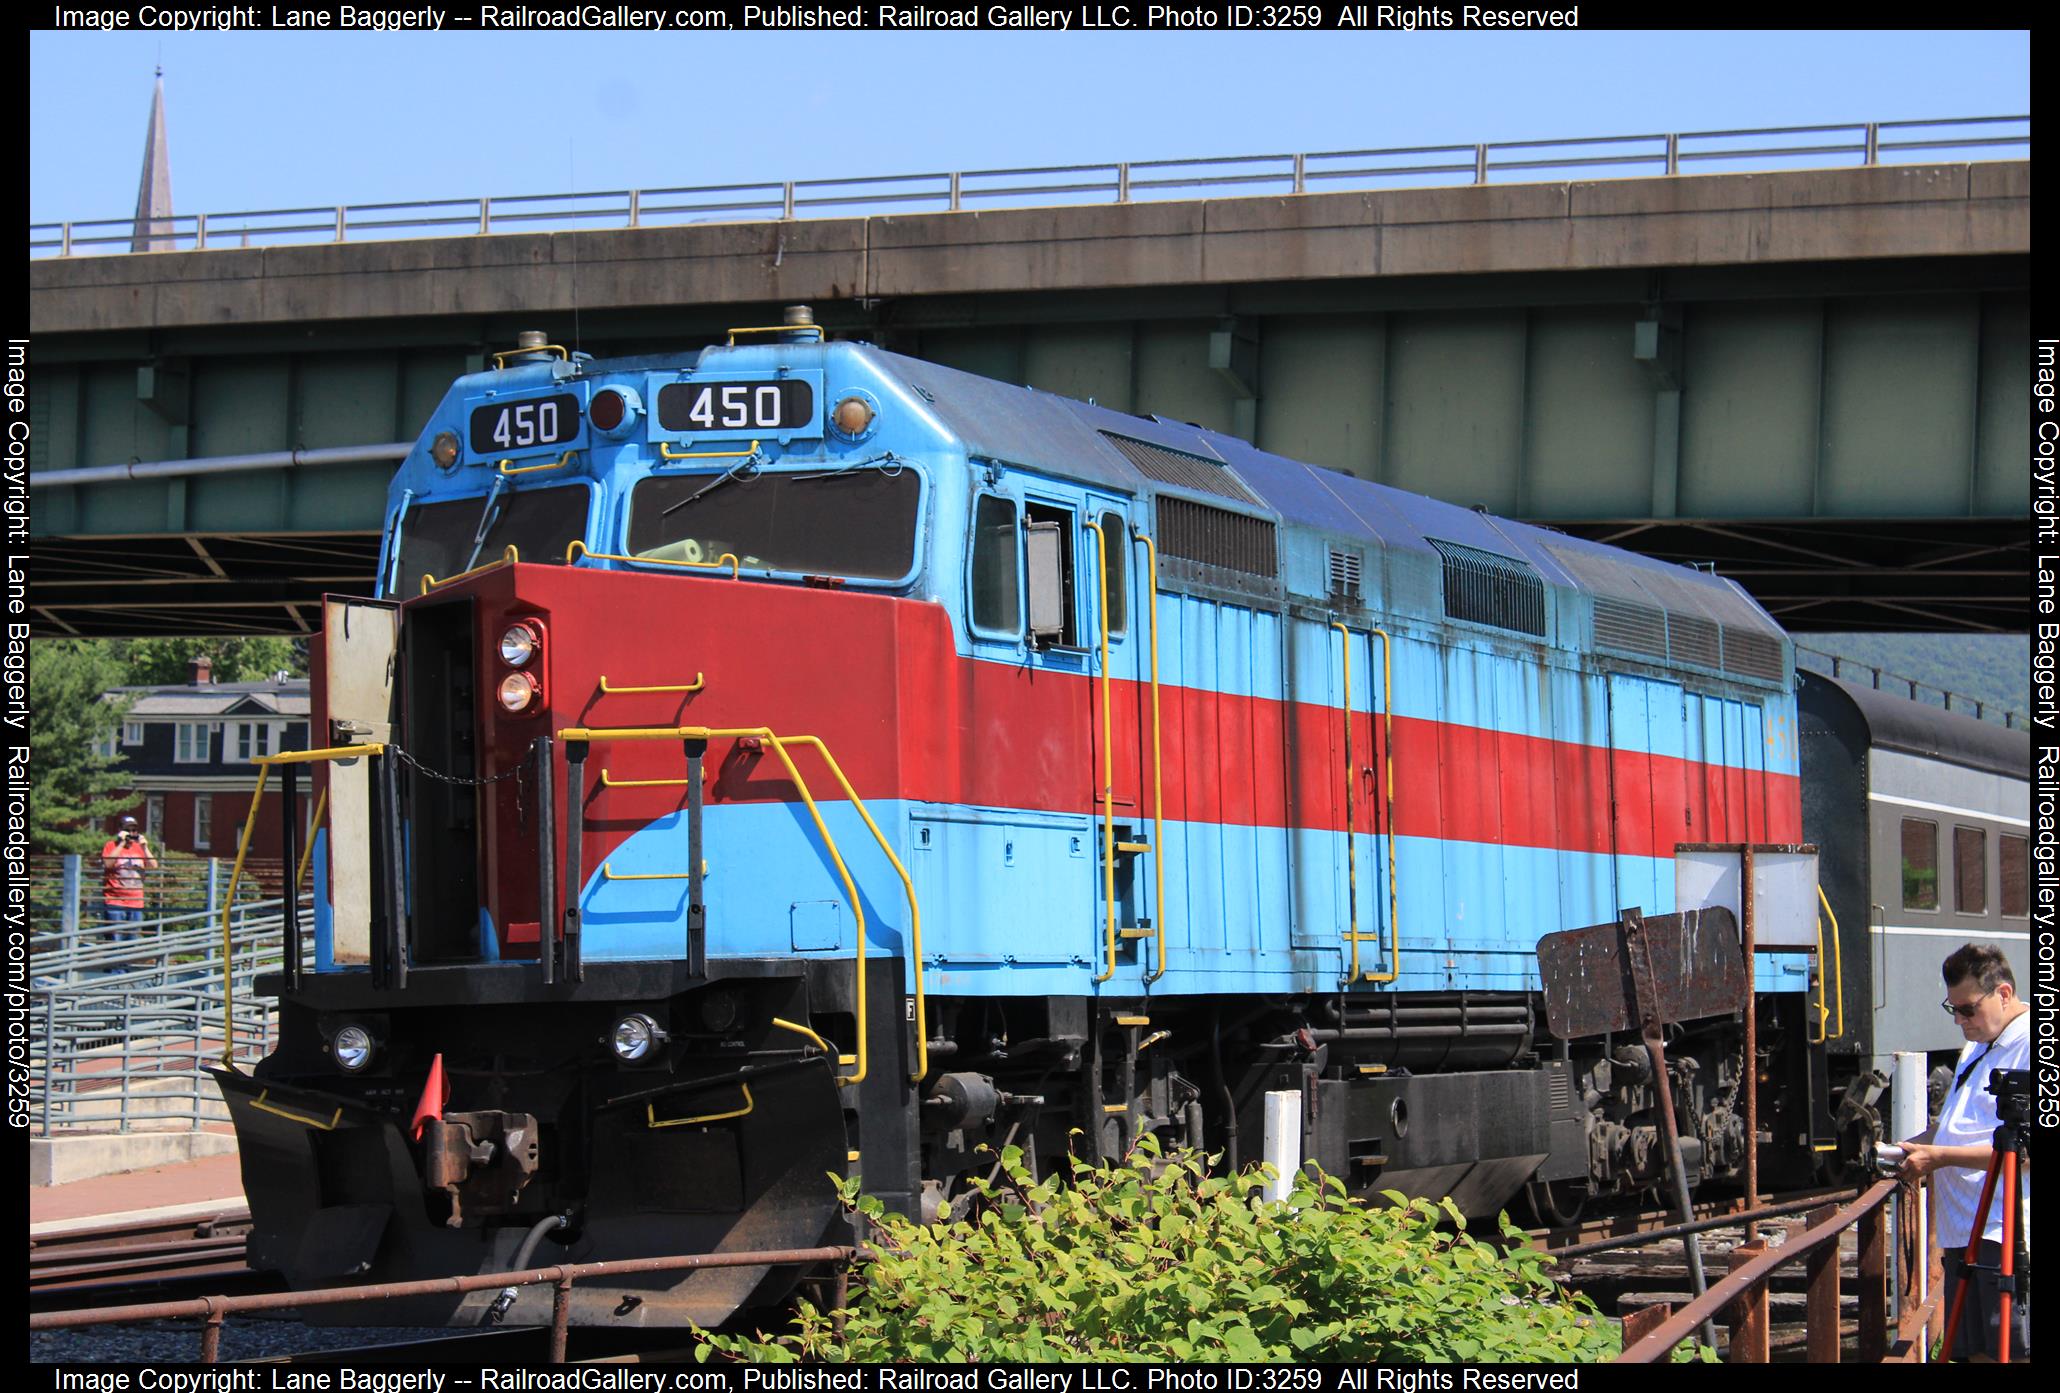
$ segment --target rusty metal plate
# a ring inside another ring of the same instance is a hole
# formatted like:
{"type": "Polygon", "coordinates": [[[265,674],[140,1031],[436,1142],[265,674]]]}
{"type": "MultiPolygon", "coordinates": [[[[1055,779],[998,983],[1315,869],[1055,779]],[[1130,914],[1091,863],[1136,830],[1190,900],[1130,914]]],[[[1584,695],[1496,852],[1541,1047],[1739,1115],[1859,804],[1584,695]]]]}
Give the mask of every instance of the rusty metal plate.
{"type": "MultiPolygon", "coordinates": [[[[1643,919],[1658,1014],[1663,1022],[1676,1022],[1743,1010],[1747,985],[1736,918],[1728,908],[1716,906],[1643,919]]],[[[1640,1018],[1623,923],[1613,922],[1546,935],[1539,942],[1537,951],[1549,1030],[1557,1038],[1568,1039],[1639,1028],[1640,1018]]]]}

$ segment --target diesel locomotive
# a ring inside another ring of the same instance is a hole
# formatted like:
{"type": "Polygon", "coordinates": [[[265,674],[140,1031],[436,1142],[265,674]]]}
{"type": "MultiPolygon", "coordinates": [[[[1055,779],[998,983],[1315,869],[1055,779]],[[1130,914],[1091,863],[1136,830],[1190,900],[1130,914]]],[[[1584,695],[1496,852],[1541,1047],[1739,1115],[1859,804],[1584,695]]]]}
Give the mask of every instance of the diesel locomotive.
{"type": "MultiPolygon", "coordinates": [[[[790,1248],[848,1234],[825,1173],[853,1174],[894,1210],[947,1217],[1005,1143],[1047,1168],[1067,1152],[1110,1158],[1146,1133],[1253,1162],[1268,1091],[1301,1093],[1301,1153],[1357,1190],[1451,1196],[1471,1215],[1526,1199],[1547,1216],[1656,1190],[1665,1175],[1654,1080],[1634,1039],[1553,1040],[1545,1028],[1536,944],[1547,932],[1676,908],[1683,849],[1804,843],[1803,743],[1791,642],[1731,581],[1282,458],[1210,429],[1117,412],[827,336],[799,313],[697,351],[599,361],[534,341],[453,384],[392,483],[376,599],[329,599],[314,659],[314,919],[289,923],[276,1049],[250,1074],[221,1070],[253,1213],[252,1261],[307,1285],[502,1271],[521,1263],[790,1248]]],[[[1833,1163],[1874,1125],[1859,1054],[1832,1068],[1831,1028],[1860,1013],[1868,916],[1846,913],[1842,977],[1809,941],[1754,953],[1755,1057],[1734,1014],[1676,1026],[1666,1055],[1689,1172],[1703,1184],[1737,1181],[1748,1153],[1743,1088],[1757,1088],[1762,1185],[1833,1163]]],[[[710,1323],[788,1289],[792,1267],[639,1275],[573,1291],[576,1324],[710,1323]]],[[[488,1292],[419,1300],[395,1319],[477,1324],[493,1301],[488,1292]]],[[[525,1288],[506,1318],[548,1321],[550,1289],[525,1288]]]]}

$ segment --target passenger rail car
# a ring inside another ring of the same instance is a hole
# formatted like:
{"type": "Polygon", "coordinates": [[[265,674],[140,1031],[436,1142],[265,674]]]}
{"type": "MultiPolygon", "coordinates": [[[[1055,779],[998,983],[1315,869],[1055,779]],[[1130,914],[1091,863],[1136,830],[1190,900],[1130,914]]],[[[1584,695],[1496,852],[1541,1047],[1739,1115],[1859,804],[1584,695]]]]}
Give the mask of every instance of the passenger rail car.
{"type": "MultiPolygon", "coordinates": [[[[1265,1091],[1303,1093],[1303,1152],[1357,1189],[1448,1195],[1484,1215],[1526,1192],[1548,1213],[1657,1187],[1663,1172],[1652,1082],[1630,1042],[1554,1042],[1544,1033],[1535,945],[1546,932],[1674,909],[1677,845],[1798,842],[1804,832],[1792,647],[1760,608],[1729,581],[1288,460],[1201,427],[1127,415],[823,336],[801,321],[693,352],[602,362],[552,349],[518,352],[454,384],[393,481],[379,601],[329,601],[316,671],[323,816],[311,964],[279,977],[281,1042],[252,1076],[220,1075],[242,1141],[256,1261],[307,1282],[498,1271],[535,1253],[580,1259],[809,1245],[840,1225],[823,1171],[849,1172],[905,1213],[947,1214],[1004,1143],[1046,1168],[1070,1149],[1110,1157],[1147,1132],[1256,1160],[1265,1091]]],[[[1831,1130],[1820,1051],[1811,1064],[1812,955],[1756,954],[1762,1060],[1748,1071],[1735,1019],[1682,1027],[1667,1047],[1689,1160],[1701,1180],[1739,1176],[1746,1148],[1740,1088],[1757,1071],[1763,1127],[1819,1143],[1831,1130]]],[[[745,1270],[577,1289],[580,1323],[706,1322],[782,1290],[792,1272],[745,1270]]],[[[413,1318],[476,1322],[483,1295],[422,1303],[413,1318]]],[[[524,1290],[511,1319],[548,1319],[549,1291],[524,1290]]]]}
{"type": "Polygon", "coordinates": [[[1831,1084],[1841,1102],[1839,1124],[1851,1156],[1858,1142],[1878,1138],[1886,1110],[1880,1101],[1898,1051],[1927,1054],[1936,1105],[1965,1039],[1937,1004],[1945,992],[1938,967],[1946,955],[1966,942],[1998,944],[2022,973],[2030,969],[2029,871],[2030,735],[1821,674],[1802,672],[1799,691],[1804,775],[1804,836],[1822,848],[1822,885],[1843,939],[1830,990],[1838,1008],[1826,1027],[1831,1084]]]}

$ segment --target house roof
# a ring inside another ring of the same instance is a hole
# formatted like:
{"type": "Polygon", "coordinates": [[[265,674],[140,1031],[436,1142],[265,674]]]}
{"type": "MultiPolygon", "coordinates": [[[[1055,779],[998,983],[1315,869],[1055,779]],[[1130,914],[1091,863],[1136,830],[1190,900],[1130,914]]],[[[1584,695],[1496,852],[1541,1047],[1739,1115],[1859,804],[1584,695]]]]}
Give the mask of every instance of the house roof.
{"type": "Polygon", "coordinates": [[[273,678],[250,682],[115,687],[108,697],[133,696],[127,715],[131,718],[154,716],[192,718],[215,716],[255,716],[272,715],[305,717],[310,711],[310,684],[307,678],[273,678]]]}

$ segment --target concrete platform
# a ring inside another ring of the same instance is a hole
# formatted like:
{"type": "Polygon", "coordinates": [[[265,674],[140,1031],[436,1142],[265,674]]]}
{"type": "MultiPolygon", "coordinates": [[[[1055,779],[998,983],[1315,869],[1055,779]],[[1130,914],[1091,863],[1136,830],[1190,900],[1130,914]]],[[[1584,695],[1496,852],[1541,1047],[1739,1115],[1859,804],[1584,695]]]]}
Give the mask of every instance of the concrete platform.
{"type": "Polygon", "coordinates": [[[30,1183],[32,1187],[62,1186],[126,1173],[150,1170],[211,1157],[236,1156],[234,1136],[225,1132],[185,1130],[75,1134],[30,1139],[30,1183]]]}
{"type": "MultiPolygon", "coordinates": [[[[168,1210],[181,1211],[244,1206],[245,1202],[239,1158],[231,1150],[57,1185],[32,1186],[29,1192],[29,1220],[32,1231],[41,1226],[110,1222],[168,1210]]],[[[216,1134],[200,1133],[216,1142],[233,1140],[216,1134]]]]}

